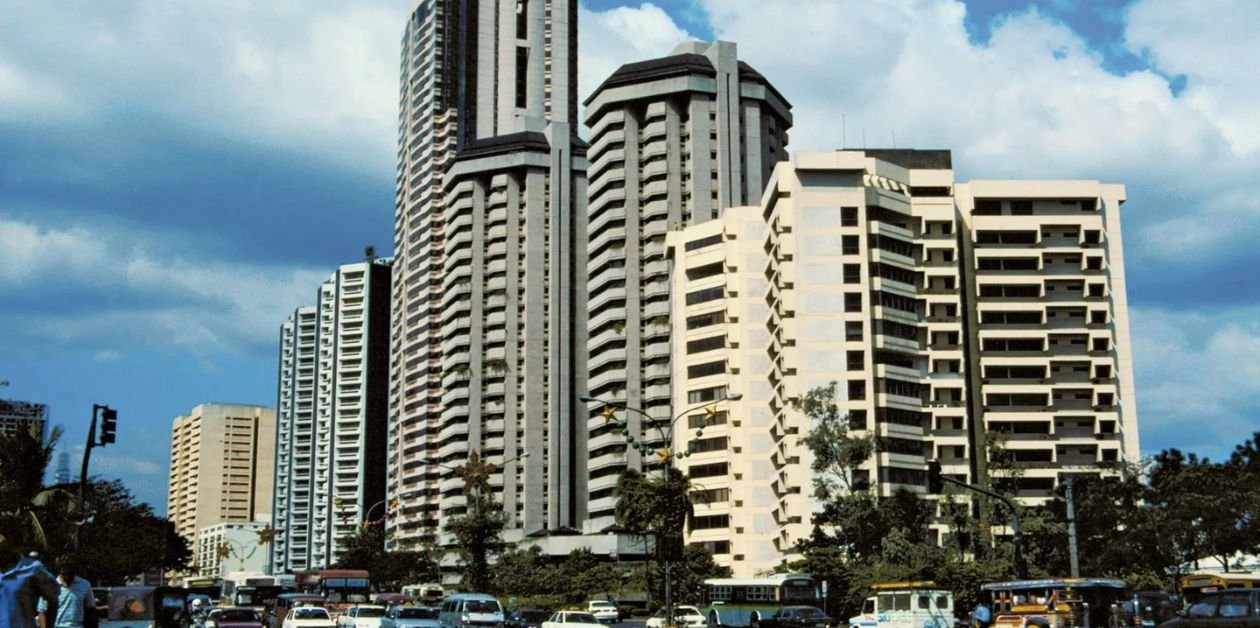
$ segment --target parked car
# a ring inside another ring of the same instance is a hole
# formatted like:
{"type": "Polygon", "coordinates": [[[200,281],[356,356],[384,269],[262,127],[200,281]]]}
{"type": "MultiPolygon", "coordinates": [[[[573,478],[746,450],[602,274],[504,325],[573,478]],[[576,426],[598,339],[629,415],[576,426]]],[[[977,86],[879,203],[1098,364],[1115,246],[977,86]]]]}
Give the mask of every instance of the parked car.
{"type": "MultiPolygon", "coordinates": [[[[674,607],[674,624],[691,628],[702,628],[708,625],[705,618],[695,606],[678,605],[674,607]]],[[[660,609],[648,619],[646,623],[646,628],[664,628],[665,624],[665,609],[660,609]]]]}
{"type": "Polygon", "coordinates": [[[505,621],[506,628],[540,628],[542,623],[548,620],[553,613],[547,611],[532,609],[517,609],[510,612],[505,621]]]}
{"type": "Polygon", "coordinates": [[[379,605],[356,605],[349,608],[339,616],[337,623],[340,628],[379,628],[386,613],[386,607],[379,605]]]}
{"type": "Polygon", "coordinates": [[[786,606],[779,609],[772,615],[759,619],[760,628],[832,628],[835,624],[834,620],[819,608],[808,606],[786,606]]]}
{"type": "Polygon", "coordinates": [[[606,600],[592,600],[587,603],[586,611],[593,615],[599,622],[607,624],[613,624],[618,622],[620,614],[615,604],[606,600]]]}
{"type": "Polygon", "coordinates": [[[567,610],[554,612],[546,621],[542,623],[540,628],[603,628],[605,625],[600,623],[595,616],[585,611],[567,610]]]}
{"type": "Polygon", "coordinates": [[[291,609],[285,617],[282,624],[282,628],[336,628],[336,624],[332,619],[327,609],[320,607],[300,607],[291,609]]]}
{"type": "Polygon", "coordinates": [[[263,622],[261,614],[255,609],[247,607],[224,607],[212,609],[205,619],[206,628],[262,628],[263,622]]]}
{"type": "Polygon", "coordinates": [[[1230,589],[1206,594],[1186,610],[1178,612],[1178,616],[1160,625],[1160,628],[1260,628],[1260,589],[1230,589]]]}
{"type": "Polygon", "coordinates": [[[439,609],[429,607],[413,607],[396,605],[389,608],[380,623],[380,628],[439,628],[439,609]]]}

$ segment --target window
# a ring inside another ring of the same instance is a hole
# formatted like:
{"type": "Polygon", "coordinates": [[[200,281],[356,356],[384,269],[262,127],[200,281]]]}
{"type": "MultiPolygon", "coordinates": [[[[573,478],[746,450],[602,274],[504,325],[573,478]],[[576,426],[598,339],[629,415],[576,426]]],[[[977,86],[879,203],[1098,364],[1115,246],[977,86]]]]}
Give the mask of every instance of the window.
{"type": "Polygon", "coordinates": [[[929,596],[925,595],[918,595],[917,598],[917,603],[918,609],[923,610],[928,610],[930,607],[930,601],[929,596]]]}
{"type": "Polygon", "coordinates": [[[1090,312],[1090,320],[1091,324],[1106,324],[1107,314],[1105,310],[1094,310],[1090,312]]]}
{"type": "Polygon", "coordinates": [[[848,370],[863,370],[865,365],[864,356],[864,351],[848,351],[846,354],[848,370]]]}
{"type": "Polygon", "coordinates": [[[864,400],[866,397],[866,382],[863,380],[848,380],[848,400],[864,400]]]}
{"type": "Polygon", "coordinates": [[[846,340],[851,341],[860,341],[863,337],[863,325],[861,321],[846,321],[846,340]]]}
{"type": "Polygon", "coordinates": [[[689,415],[688,420],[688,425],[689,429],[699,429],[707,426],[720,425],[726,424],[728,416],[726,412],[717,412],[712,415],[706,413],[689,415]]]}
{"type": "Polygon", "coordinates": [[[1088,289],[1088,297],[1104,297],[1104,284],[1089,284],[1088,289]]]}
{"type": "Polygon", "coordinates": [[[697,378],[720,374],[724,373],[726,369],[726,362],[722,360],[691,366],[688,367],[688,378],[697,378]]]}
{"type": "Polygon", "coordinates": [[[723,348],[725,345],[725,335],[720,335],[687,342],[687,353],[691,354],[723,348]]]}
{"type": "Polygon", "coordinates": [[[858,226],[858,208],[854,207],[841,207],[841,226],[850,227],[858,226]]]}
{"type": "Polygon", "coordinates": [[[524,109],[527,105],[527,97],[528,59],[528,49],[524,47],[517,47],[516,52],[516,107],[524,109]]]}
{"type": "Polygon", "coordinates": [[[1011,215],[1032,215],[1033,211],[1033,206],[1031,201],[1025,200],[1016,200],[1011,202],[1011,215]]]}
{"type": "Polygon", "coordinates": [[[856,430],[863,430],[867,429],[867,414],[865,410],[853,410],[848,413],[849,423],[849,429],[856,430]]]}
{"type": "Polygon", "coordinates": [[[719,262],[688,269],[685,274],[689,280],[698,280],[719,275],[723,273],[723,264],[719,262]]]}
{"type": "Polygon", "coordinates": [[[700,478],[724,476],[728,474],[728,465],[724,462],[719,463],[715,463],[691,466],[689,470],[690,477],[695,478],[700,478]]]}
{"type": "Polygon", "coordinates": [[[1214,616],[1217,598],[1210,597],[1194,604],[1188,609],[1187,614],[1190,617],[1205,618],[1214,616]]]}
{"type": "Polygon", "coordinates": [[[699,239],[686,242],[684,247],[686,251],[691,251],[722,243],[722,234],[716,234],[699,239]]]}
{"type": "Polygon", "coordinates": [[[1097,379],[1109,379],[1111,376],[1111,365],[1096,365],[1094,368],[1094,377],[1097,379]]]}
{"type": "Polygon", "coordinates": [[[714,529],[729,527],[729,515],[721,514],[723,515],[715,515],[695,516],[692,520],[692,530],[714,529]]]}
{"type": "Polygon", "coordinates": [[[691,391],[688,394],[688,404],[698,404],[711,401],[725,399],[727,395],[727,391],[725,386],[719,386],[691,391]]]}
{"type": "Polygon", "coordinates": [[[935,603],[937,610],[950,610],[950,598],[947,596],[937,596],[935,603]]]}
{"type": "Polygon", "coordinates": [[[844,310],[846,312],[860,312],[862,309],[862,293],[845,293],[844,310]]]}
{"type": "Polygon", "coordinates": [[[859,236],[855,235],[846,235],[842,237],[842,253],[845,255],[855,255],[860,253],[860,243],[859,236]]]}
{"type": "Polygon", "coordinates": [[[686,296],[686,305],[692,305],[717,300],[723,298],[723,286],[715,286],[717,287],[708,288],[688,293],[686,296]]]}
{"type": "Polygon", "coordinates": [[[1109,340],[1106,338],[1094,338],[1092,341],[1092,350],[1096,352],[1104,352],[1109,350],[1109,340]]]}
{"type": "Polygon", "coordinates": [[[517,0],[516,7],[516,37],[519,39],[525,39],[527,35],[528,0],[517,0]]]}
{"type": "Polygon", "coordinates": [[[1086,258],[1086,268],[1089,270],[1102,270],[1102,257],[1094,256],[1086,258]]]}
{"type": "Polygon", "coordinates": [[[992,199],[976,199],[974,208],[972,212],[973,215],[1001,215],[1001,201],[992,199]]]}
{"type": "Polygon", "coordinates": [[[725,311],[717,311],[709,313],[688,317],[686,320],[686,328],[689,330],[697,329],[725,322],[725,311]]]}
{"type": "Polygon", "coordinates": [[[1250,614],[1250,593],[1228,593],[1220,596],[1220,603],[1217,615],[1223,618],[1237,618],[1248,617],[1250,614]]]}
{"type": "Polygon", "coordinates": [[[1085,244],[1099,244],[1101,241],[1101,232],[1098,230],[1085,230],[1083,240],[1085,244]]]}
{"type": "Polygon", "coordinates": [[[843,281],[847,284],[856,284],[861,282],[861,264],[843,264],[843,281]]]}
{"type": "Polygon", "coordinates": [[[1098,393],[1098,405],[1102,407],[1111,407],[1114,403],[1114,393],[1098,393]]]}
{"type": "Polygon", "coordinates": [[[695,452],[709,452],[726,450],[728,447],[728,438],[724,436],[722,437],[717,437],[695,440],[695,452]]]}

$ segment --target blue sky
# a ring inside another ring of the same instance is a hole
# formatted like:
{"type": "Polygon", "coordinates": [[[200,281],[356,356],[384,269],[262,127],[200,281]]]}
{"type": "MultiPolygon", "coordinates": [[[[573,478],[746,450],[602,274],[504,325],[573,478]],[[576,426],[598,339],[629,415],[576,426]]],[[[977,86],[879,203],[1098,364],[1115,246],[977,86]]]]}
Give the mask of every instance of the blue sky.
{"type": "MultiPolygon", "coordinates": [[[[318,282],[339,264],[360,258],[363,246],[391,247],[397,41],[407,7],[405,0],[358,2],[49,2],[17,0],[0,26],[0,290],[0,379],[12,382],[0,395],[49,403],[70,448],[81,446],[93,402],[120,409],[119,443],[94,455],[94,471],[125,479],[141,497],[163,509],[170,420],[205,401],[275,404],[277,328],[294,307],[313,301],[318,282]]],[[[621,63],[662,55],[685,37],[728,39],[795,104],[794,150],[888,145],[953,148],[959,178],[1096,178],[1128,184],[1124,229],[1142,447],[1147,454],[1173,445],[1219,456],[1260,426],[1260,286],[1251,270],[1260,265],[1260,107],[1260,79],[1238,68],[1260,67],[1260,48],[1250,30],[1260,19],[1260,3],[1218,1],[1206,12],[1194,1],[819,0],[587,0],[581,18],[581,82],[584,93],[621,63]]]]}

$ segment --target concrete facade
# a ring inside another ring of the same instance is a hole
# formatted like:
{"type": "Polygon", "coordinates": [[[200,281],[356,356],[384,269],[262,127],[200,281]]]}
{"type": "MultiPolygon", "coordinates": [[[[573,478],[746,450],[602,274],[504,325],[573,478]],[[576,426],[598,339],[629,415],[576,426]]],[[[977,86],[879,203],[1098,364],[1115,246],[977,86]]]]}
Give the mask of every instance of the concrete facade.
{"type": "MultiPolygon", "coordinates": [[[[588,270],[590,276],[589,335],[590,374],[589,393],[597,398],[622,402],[667,421],[674,414],[673,393],[670,262],[666,254],[666,233],[719,218],[724,208],[756,203],[776,161],[786,158],[787,131],[791,125],[790,105],[757,70],[738,60],[735,44],[688,42],[662,58],[624,65],[601,84],[586,101],[586,122],[591,129],[588,270]]],[[[591,531],[613,524],[616,482],[624,470],[645,468],[638,452],[628,451],[606,422],[597,416],[588,423],[591,531]]],[[[633,412],[627,416],[631,430],[651,440],[658,431],[633,412]]]]}
{"type": "Polygon", "coordinates": [[[45,404],[18,400],[0,399],[0,433],[6,433],[33,429],[37,431],[42,442],[46,441],[49,429],[48,424],[48,406],[45,404]]]}
{"type": "Polygon", "coordinates": [[[273,495],[271,475],[275,465],[276,413],[272,408],[250,405],[207,403],[195,407],[188,415],[176,417],[172,423],[170,470],[168,489],[167,515],[180,535],[186,538],[192,547],[197,547],[197,531],[224,522],[250,522],[270,517],[273,495]]]}
{"type": "Polygon", "coordinates": [[[382,506],[370,514],[383,516],[388,390],[388,369],[391,263],[387,260],[371,260],[343,265],[318,288],[318,306],[300,308],[282,325],[274,519],[280,534],[271,548],[276,572],[327,567],[336,561],[340,539],[354,534],[374,506],[382,506]]]}
{"type": "MultiPolygon", "coordinates": [[[[697,507],[698,523],[688,540],[718,550],[716,558],[743,576],[774,568],[812,530],[811,455],[801,440],[813,427],[790,403],[813,388],[837,381],[836,401],[856,432],[877,436],[877,452],[852,479],[885,494],[900,488],[922,492],[928,460],[939,459],[946,474],[968,482],[994,483],[1028,501],[1042,501],[1068,475],[1106,472],[1106,463],[1139,457],[1119,224],[1123,186],[1089,181],[979,181],[955,184],[948,151],[869,150],[801,153],[776,168],[760,207],[728,209],[720,226],[697,225],[671,236],[675,273],[674,332],[687,340],[675,344],[675,404],[737,388],[746,399],[728,405],[724,427],[706,429],[705,437],[727,436],[685,462],[690,474],[703,478],[703,490],[727,488],[718,501],[697,507]],[[1004,462],[989,469],[989,455],[1004,462]]],[[[674,447],[686,447],[690,434],[677,435],[674,447]]]]}
{"type": "Polygon", "coordinates": [[[229,522],[207,527],[198,531],[194,555],[197,575],[204,577],[224,577],[231,572],[245,572],[266,573],[268,565],[268,549],[265,544],[259,544],[259,532],[268,527],[268,522],[229,522]]]}
{"type": "Polygon", "coordinates": [[[576,400],[585,388],[586,143],[576,137],[576,0],[430,0],[415,4],[404,36],[395,240],[396,264],[388,493],[402,504],[387,522],[392,547],[423,540],[440,541],[439,518],[464,511],[463,483],[453,470],[475,453],[500,467],[490,481],[511,519],[508,536],[515,539],[542,530],[580,526],[585,516],[585,411],[576,400]]]}

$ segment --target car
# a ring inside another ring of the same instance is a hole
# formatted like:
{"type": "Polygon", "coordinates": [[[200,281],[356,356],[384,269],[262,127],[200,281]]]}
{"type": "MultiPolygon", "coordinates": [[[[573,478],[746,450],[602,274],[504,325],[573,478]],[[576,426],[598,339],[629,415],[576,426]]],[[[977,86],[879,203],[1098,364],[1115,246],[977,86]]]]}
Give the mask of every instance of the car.
{"type": "Polygon", "coordinates": [[[208,613],[205,619],[205,628],[260,628],[264,625],[262,615],[255,609],[247,607],[222,607],[213,609],[208,613]]]}
{"type": "Polygon", "coordinates": [[[510,612],[505,620],[505,626],[508,628],[540,628],[542,623],[548,620],[553,613],[547,611],[531,609],[517,609],[510,612]]]}
{"type": "Polygon", "coordinates": [[[380,628],[439,628],[439,612],[437,608],[427,607],[394,605],[388,609],[380,623],[380,628]]]}
{"type": "Polygon", "coordinates": [[[811,606],[786,606],[779,609],[769,616],[759,619],[760,628],[832,628],[835,624],[834,620],[819,608],[811,606]]]}
{"type": "MultiPolygon", "coordinates": [[[[707,626],[707,622],[696,606],[678,605],[674,606],[674,624],[677,626],[685,626],[689,628],[699,628],[707,626]]],[[[665,628],[665,609],[660,609],[647,620],[646,624],[646,628],[665,628]]]]}
{"type": "Polygon", "coordinates": [[[616,605],[610,601],[604,600],[592,600],[587,603],[586,611],[592,614],[600,623],[613,624],[618,622],[620,614],[616,605]]]}
{"type": "Polygon", "coordinates": [[[356,605],[349,608],[339,616],[337,623],[340,628],[379,628],[386,613],[386,607],[379,605],[356,605]]]}
{"type": "Polygon", "coordinates": [[[326,608],[310,606],[294,608],[287,613],[282,623],[282,628],[336,628],[336,624],[326,608]]]}
{"type": "Polygon", "coordinates": [[[1183,611],[1178,611],[1177,616],[1161,624],[1158,628],[1260,628],[1260,589],[1227,589],[1206,594],[1183,611]]]}
{"type": "Polygon", "coordinates": [[[540,628],[604,628],[604,624],[600,623],[594,615],[585,611],[577,610],[563,610],[554,613],[545,621],[541,624],[540,628]]]}
{"type": "Polygon", "coordinates": [[[504,613],[497,599],[492,595],[481,593],[460,593],[448,596],[442,603],[438,618],[442,628],[469,628],[473,626],[495,626],[503,624],[505,620],[504,613]]]}

